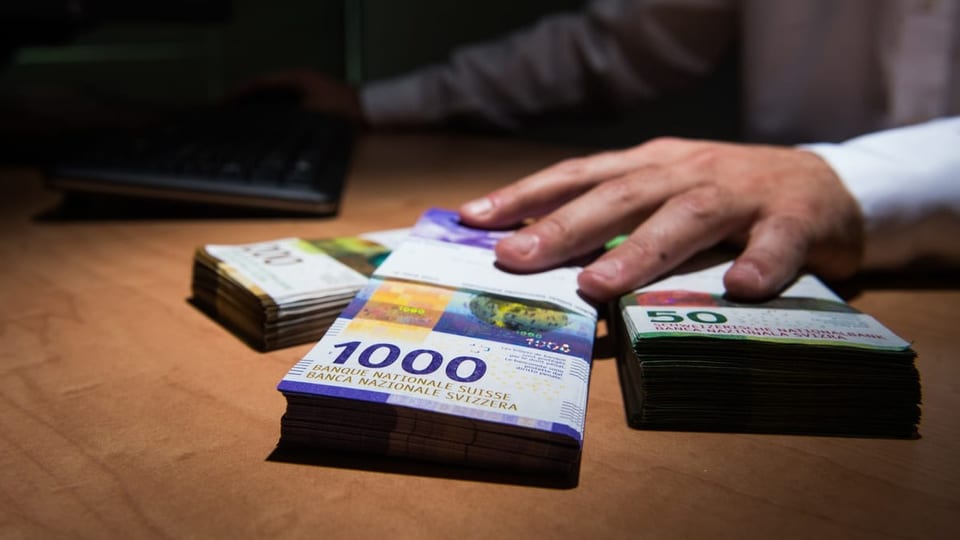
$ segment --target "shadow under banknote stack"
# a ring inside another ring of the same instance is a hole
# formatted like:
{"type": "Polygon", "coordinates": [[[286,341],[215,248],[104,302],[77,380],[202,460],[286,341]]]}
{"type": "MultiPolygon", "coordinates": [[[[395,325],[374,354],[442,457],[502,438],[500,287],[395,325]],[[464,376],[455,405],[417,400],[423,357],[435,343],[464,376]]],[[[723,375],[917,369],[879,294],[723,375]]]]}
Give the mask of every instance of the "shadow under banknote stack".
{"type": "Polygon", "coordinates": [[[240,245],[204,245],[195,250],[191,302],[238,335],[256,349],[269,350],[316,341],[366,282],[376,266],[407,233],[406,229],[363,234],[359,236],[312,240],[290,238],[240,245]]]}
{"type": "Polygon", "coordinates": [[[850,307],[812,275],[803,276],[777,298],[756,305],[733,302],[723,296],[722,276],[729,263],[683,272],[621,297],[619,304],[620,377],[630,425],[636,428],[889,437],[915,437],[919,420],[921,391],[914,353],[909,344],[869,316],[850,307]]]}
{"type": "Polygon", "coordinates": [[[458,224],[456,213],[433,209],[423,216],[406,239],[386,260],[317,345],[283,378],[278,387],[289,402],[281,423],[281,446],[364,453],[510,471],[567,474],[577,469],[581,453],[596,311],[576,294],[576,268],[559,268],[542,274],[512,275],[495,268],[492,246],[505,233],[473,230],[458,224]]]}

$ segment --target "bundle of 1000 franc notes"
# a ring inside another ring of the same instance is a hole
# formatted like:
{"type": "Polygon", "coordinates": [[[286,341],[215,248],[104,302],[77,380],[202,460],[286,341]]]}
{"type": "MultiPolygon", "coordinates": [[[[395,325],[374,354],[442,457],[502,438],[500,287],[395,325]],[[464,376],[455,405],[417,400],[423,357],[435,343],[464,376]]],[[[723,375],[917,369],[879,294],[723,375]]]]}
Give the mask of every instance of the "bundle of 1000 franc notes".
{"type": "Polygon", "coordinates": [[[546,273],[521,275],[507,273],[495,267],[492,246],[504,233],[472,230],[459,224],[455,213],[433,209],[423,216],[406,240],[388,257],[315,347],[278,384],[289,404],[281,423],[281,444],[392,456],[514,471],[570,473],[580,462],[596,311],[576,294],[576,268],[559,268],[546,273]]]}
{"type": "Polygon", "coordinates": [[[362,234],[358,236],[312,240],[289,238],[239,245],[205,245],[195,251],[192,290],[194,304],[234,332],[256,349],[269,350],[316,341],[366,282],[374,269],[407,233],[406,229],[362,234]]]}

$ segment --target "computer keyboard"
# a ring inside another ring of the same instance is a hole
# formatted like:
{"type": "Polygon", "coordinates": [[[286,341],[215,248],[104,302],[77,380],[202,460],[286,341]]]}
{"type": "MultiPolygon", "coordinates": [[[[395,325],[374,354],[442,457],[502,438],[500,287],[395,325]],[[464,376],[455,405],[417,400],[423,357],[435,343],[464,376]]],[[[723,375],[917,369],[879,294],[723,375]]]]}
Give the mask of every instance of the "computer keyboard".
{"type": "Polygon", "coordinates": [[[345,120],[292,107],[224,107],[192,112],[147,129],[103,131],[87,135],[71,144],[47,169],[48,183],[53,187],[69,191],[92,192],[178,200],[327,215],[337,212],[351,149],[351,128],[345,120]]]}

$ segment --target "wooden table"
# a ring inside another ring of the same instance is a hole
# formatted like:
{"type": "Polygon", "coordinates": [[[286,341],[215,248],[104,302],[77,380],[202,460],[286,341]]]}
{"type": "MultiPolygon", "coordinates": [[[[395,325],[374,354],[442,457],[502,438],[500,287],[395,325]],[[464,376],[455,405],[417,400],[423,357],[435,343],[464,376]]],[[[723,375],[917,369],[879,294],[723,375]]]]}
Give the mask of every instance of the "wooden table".
{"type": "Polygon", "coordinates": [[[851,302],[915,343],[925,395],[919,441],[638,431],[627,428],[614,361],[597,357],[593,368],[582,466],[576,487],[567,489],[491,481],[482,475],[431,474],[412,467],[382,467],[360,459],[297,464],[272,459],[285,402],[274,386],[309,345],[258,354],[187,303],[193,249],[203,243],[242,243],[288,236],[324,237],[409,225],[427,206],[452,206],[571,153],[568,149],[508,141],[398,135],[367,139],[359,147],[340,216],[333,219],[235,219],[39,220],[60,195],[44,190],[38,174],[25,169],[0,172],[2,200],[0,363],[0,538],[588,538],[956,538],[960,532],[960,349],[960,293],[955,286],[866,288],[851,302]]]}

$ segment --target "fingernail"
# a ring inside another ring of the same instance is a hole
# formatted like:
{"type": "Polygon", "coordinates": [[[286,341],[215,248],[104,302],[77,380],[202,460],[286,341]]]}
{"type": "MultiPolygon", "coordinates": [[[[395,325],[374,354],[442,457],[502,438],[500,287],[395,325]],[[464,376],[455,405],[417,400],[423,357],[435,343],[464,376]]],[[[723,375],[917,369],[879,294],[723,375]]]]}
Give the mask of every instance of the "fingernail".
{"type": "Polygon", "coordinates": [[[465,204],[463,208],[465,212],[477,217],[481,217],[489,213],[493,210],[493,205],[490,199],[485,197],[471,201],[465,204]]]}
{"type": "Polygon", "coordinates": [[[507,237],[500,242],[516,254],[520,256],[526,256],[535,250],[539,243],[539,238],[533,235],[522,233],[518,233],[507,237]]]}
{"type": "Polygon", "coordinates": [[[594,263],[589,266],[585,270],[599,277],[604,281],[614,281],[622,273],[619,261],[607,259],[609,260],[601,260],[594,263]]]}
{"type": "Polygon", "coordinates": [[[762,284],[763,280],[759,270],[754,264],[744,261],[735,263],[724,275],[724,285],[728,294],[735,298],[752,299],[761,295],[763,290],[762,284]]]}
{"type": "Polygon", "coordinates": [[[737,262],[728,272],[732,273],[741,284],[753,289],[759,289],[762,285],[762,277],[757,267],[752,262],[737,262]]]}

